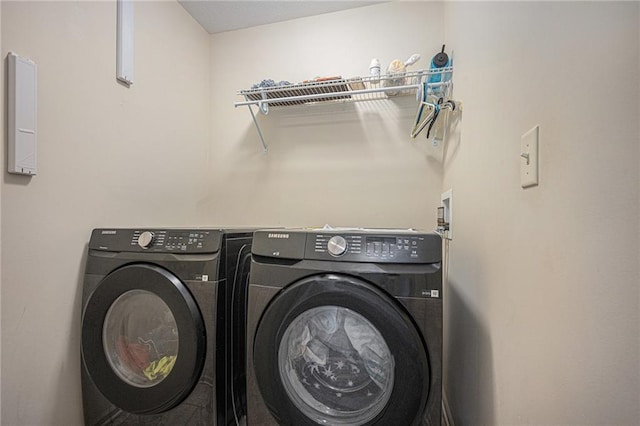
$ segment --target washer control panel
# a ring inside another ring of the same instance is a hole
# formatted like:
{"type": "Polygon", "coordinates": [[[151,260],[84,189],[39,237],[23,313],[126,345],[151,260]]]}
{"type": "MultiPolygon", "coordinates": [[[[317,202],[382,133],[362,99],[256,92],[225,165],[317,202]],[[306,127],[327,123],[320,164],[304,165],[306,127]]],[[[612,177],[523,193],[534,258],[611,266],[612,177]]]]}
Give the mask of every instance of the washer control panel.
{"type": "Polygon", "coordinates": [[[193,252],[202,251],[205,247],[209,231],[186,230],[163,230],[157,231],[139,230],[135,230],[131,238],[131,246],[137,245],[144,249],[156,249],[154,251],[179,252],[193,252]]]}
{"type": "Polygon", "coordinates": [[[305,252],[305,259],[322,260],[341,260],[355,262],[398,263],[422,263],[439,262],[441,255],[441,240],[437,234],[417,233],[392,234],[388,233],[361,233],[309,232],[307,236],[305,252]]]}
{"type": "Polygon", "coordinates": [[[92,234],[89,248],[106,251],[141,252],[180,253],[211,253],[219,250],[221,238],[221,230],[175,229],[95,229],[92,234]]]}

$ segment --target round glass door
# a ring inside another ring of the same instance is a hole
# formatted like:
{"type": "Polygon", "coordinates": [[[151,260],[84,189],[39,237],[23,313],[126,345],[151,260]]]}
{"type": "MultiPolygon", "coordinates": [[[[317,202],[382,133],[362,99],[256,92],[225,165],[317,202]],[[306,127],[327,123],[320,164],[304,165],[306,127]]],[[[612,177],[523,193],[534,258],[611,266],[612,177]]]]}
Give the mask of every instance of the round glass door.
{"type": "Polygon", "coordinates": [[[278,349],[278,362],[280,377],[289,398],[304,415],[319,423],[362,425],[376,417],[388,403],[394,385],[394,359],[389,348],[382,335],[365,317],[349,308],[326,305],[309,309],[293,319],[284,333],[278,349]]]}
{"type": "MultiPolygon", "coordinates": [[[[255,377],[255,382],[268,410],[280,424],[303,425],[403,425],[416,424],[429,395],[430,383],[428,356],[419,332],[406,312],[387,294],[368,282],[358,278],[336,274],[323,274],[306,277],[289,285],[275,296],[265,308],[254,332],[249,329],[253,344],[248,355],[255,377]]],[[[255,384],[248,378],[248,389],[255,384]]]]}
{"type": "Polygon", "coordinates": [[[103,345],[106,357],[111,368],[126,383],[139,388],[147,388],[162,382],[171,372],[177,360],[179,342],[178,329],[175,318],[167,304],[155,294],[144,290],[133,290],[125,293],[116,299],[107,312],[103,328],[103,345]]]}
{"type": "Polygon", "coordinates": [[[130,413],[149,414],[164,412],[174,407],[187,397],[199,380],[206,357],[206,331],[203,319],[196,300],[184,283],[168,270],[153,264],[136,263],[123,266],[111,272],[100,281],[87,300],[83,313],[82,326],[82,360],[88,374],[102,394],[114,405],[130,413]]]}

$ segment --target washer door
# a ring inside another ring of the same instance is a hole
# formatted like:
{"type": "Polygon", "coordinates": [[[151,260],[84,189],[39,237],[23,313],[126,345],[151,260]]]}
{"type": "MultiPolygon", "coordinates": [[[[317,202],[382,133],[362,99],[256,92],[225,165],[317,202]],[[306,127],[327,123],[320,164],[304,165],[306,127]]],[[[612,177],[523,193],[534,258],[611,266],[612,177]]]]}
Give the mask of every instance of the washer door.
{"type": "Polygon", "coordinates": [[[185,285],[176,277],[165,269],[149,264],[133,264],[115,270],[104,278],[90,297],[84,311],[82,325],[82,352],[87,370],[97,387],[110,402],[128,412],[140,414],[158,413],[172,408],[186,397],[198,381],[205,358],[205,330],[203,320],[196,303],[185,285]]]}
{"type": "Polygon", "coordinates": [[[328,274],[306,278],[288,287],[275,297],[263,314],[256,331],[253,350],[254,368],[259,388],[268,408],[280,424],[382,425],[414,423],[424,407],[429,393],[429,364],[424,344],[413,322],[391,297],[365,281],[347,276],[328,274]]]}

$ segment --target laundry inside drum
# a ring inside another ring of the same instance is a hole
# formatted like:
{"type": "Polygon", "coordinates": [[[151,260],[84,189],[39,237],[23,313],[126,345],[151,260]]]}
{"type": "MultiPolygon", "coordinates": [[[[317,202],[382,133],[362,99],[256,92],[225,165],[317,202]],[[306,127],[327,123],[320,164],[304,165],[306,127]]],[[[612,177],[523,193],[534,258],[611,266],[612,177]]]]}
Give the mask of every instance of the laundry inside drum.
{"type": "Polygon", "coordinates": [[[328,305],[307,310],[293,320],[286,330],[280,343],[278,357],[280,376],[289,397],[304,415],[320,424],[338,424],[361,425],[376,417],[386,406],[393,388],[394,376],[394,359],[382,335],[370,321],[360,314],[347,308],[328,305]]]}
{"type": "Polygon", "coordinates": [[[119,296],[109,309],[106,315],[103,328],[103,347],[110,367],[127,384],[140,388],[149,388],[163,381],[171,372],[177,359],[179,338],[177,325],[171,310],[161,298],[153,293],[142,290],[131,290],[119,296]]]}

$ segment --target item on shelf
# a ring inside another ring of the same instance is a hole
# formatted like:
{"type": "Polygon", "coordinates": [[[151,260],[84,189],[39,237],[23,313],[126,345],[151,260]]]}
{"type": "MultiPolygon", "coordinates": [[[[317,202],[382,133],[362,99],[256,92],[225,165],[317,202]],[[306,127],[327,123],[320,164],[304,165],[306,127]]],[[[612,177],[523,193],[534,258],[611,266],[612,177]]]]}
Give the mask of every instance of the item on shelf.
{"type": "MultiPolygon", "coordinates": [[[[389,77],[383,80],[383,87],[389,87],[400,86],[404,84],[404,77],[406,70],[403,62],[395,58],[389,65],[387,69],[387,76],[389,77]]],[[[386,91],[387,96],[394,96],[398,94],[398,91],[386,91]]]]}
{"type": "Polygon", "coordinates": [[[414,64],[421,59],[421,55],[416,53],[417,54],[413,54],[408,60],[404,62],[405,67],[408,67],[414,64]]]}
{"type": "Polygon", "coordinates": [[[342,76],[330,76],[328,77],[316,77],[312,80],[305,80],[301,83],[305,84],[312,83],[329,81],[338,80],[342,79],[342,76]]]}
{"type": "Polygon", "coordinates": [[[276,83],[274,80],[270,79],[265,79],[258,83],[252,85],[250,89],[268,88],[273,87],[279,87],[291,85],[292,83],[283,80],[276,83]]]}
{"type": "Polygon", "coordinates": [[[403,62],[398,59],[394,59],[389,65],[387,69],[387,73],[391,75],[394,74],[405,73],[406,71],[406,67],[403,62]]]}
{"type": "Polygon", "coordinates": [[[373,77],[369,80],[372,84],[376,84],[379,83],[379,80],[381,72],[381,67],[379,59],[375,58],[373,58],[370,64],[369,68],[370,76],[373,77]]]}
{"type": "MultiPolygon", "coordinates": [[[[294,94],[286,89],[295,85],[284,80],[277,82],[271,79],[265,79],[258,83],[252,85],[251,89],[247,95],[248,99],[259,101],[284,97],[294,96],[294,94]]],[[[265,104],[259,105],[262,112],[266,114],[268,111],[269,104],[265,104]]],[[[272,102],[271,106],[282,106],[288,104],[286,103],[272,102]]]]}
{"type": "Polygon", "coordinates": [[[335,96],[316,96],[323,94],[329,94],[349,91],[346,81],[342,76],[330,76],[326,77],[316,77],[312,80],[305,80],[300,84],[301,88],[297,91],[302,95],[310,95],[314,97],[307,100],[304,102],[316,102],[331,101],[350,98],[351,94],[343,94],[335,96]]]}
{"type": "MultiPolygon", "coordinates": [[[[404,62],[398,59],[394,59],[389,65],[387,69],[387,74],[388,78],[383,81],[383,87],[388,87],[401,86],[405,84],[405,80],[406,68],[416,63],[420,58],[420,54],[414,54],[404,62]]],[[[387,91],[387,96],[394,96],[399,93],[396,91],[387,91]]]]}
{"type": "Polygon", "coordinates": [[[350,89],[354,91],[359,90],[363,90],[366,88],[364,83],[361,77],[353,77],[347,81],[350,89]]]}
{"type": "MultiPolygon", "coordinates": [[[[430,68],[431,74],[428,80],[429,83],[436,83],[445,82],[451,79],[451,72],[438,72],[439,69],[451,67],[452,61],[450,57],[445,52],[445,44],[442,45],[442,50],[432,57],[430,68]]],[[[441,96],[444,91],[444,86],[434,87],[433,89],[435,96],[441,96]]]]}

